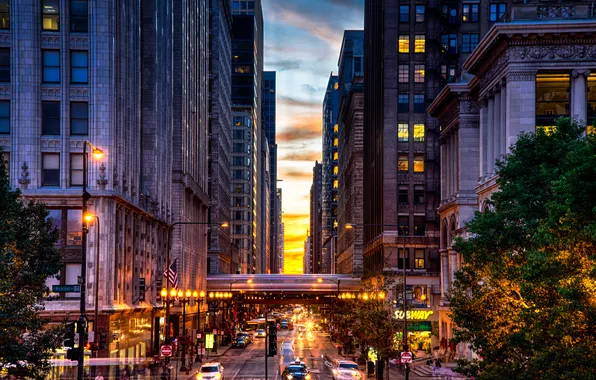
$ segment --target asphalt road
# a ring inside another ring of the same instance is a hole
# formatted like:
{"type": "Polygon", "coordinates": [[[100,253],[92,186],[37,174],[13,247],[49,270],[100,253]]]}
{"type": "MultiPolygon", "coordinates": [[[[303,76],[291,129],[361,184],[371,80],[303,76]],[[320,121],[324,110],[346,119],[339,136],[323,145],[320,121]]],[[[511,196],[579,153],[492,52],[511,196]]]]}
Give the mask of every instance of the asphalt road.
{"type": "MultiPolygon", "coordinates": [[[[305,362],[311,372],[312,380],[323,379],[332,379],[331,371],[325,364],[321,356],[326,354],[332,357],[337,357],[337,349],[333,346],[328,338],[323,336],[318,332],[313,332],[310,337],[299,338],[297,330],[279,330],[278,335],[278,356],[267,358],[268,380],[281,380],[280,374],[286,366],[298,357],[301,361],[305,362]]],[[[265,380],[265,338],[255,338],[247,348],[230,348],[224,355],[208,360],[220,362],[224,368],[224,376],[226,380],[243,379],[265,380]]],[[[186,379],[195,379],[197,376],[191,376],[186,379]]]]}

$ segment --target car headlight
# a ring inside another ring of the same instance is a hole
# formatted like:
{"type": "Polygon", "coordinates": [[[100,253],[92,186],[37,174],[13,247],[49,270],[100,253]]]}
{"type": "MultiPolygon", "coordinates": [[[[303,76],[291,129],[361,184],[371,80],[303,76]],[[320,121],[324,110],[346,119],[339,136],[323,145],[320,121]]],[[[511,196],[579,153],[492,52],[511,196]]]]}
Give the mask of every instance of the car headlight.
{"type": "Polygon", "coordinates": [[[310,380],[311,378],[310,374],[307,374],[305,377],[306,380],[310,380]]]}
{"type": "Polygon", "coordinates": [[[338,374],[338,370],[337,369],[333,369],[332,371],[334,375],[337,375],[338,374]]]}
{"type": "Polygon", "coordinates": [[[217,373],[215,377],[215,378],[220,379],[221,377],[221,373],[217,373]]]}
{"type": "Polygon", "coordinates": [[[287,378],[288,380],[292,380],[293,378],[293,376],[289,374],[288,373],[287,378]]]}
{"type": "Polygon", "coordinates": [[[197,375],[197,379],[202,379],[202,373],[199,372],[197,375]]]}
{"type": "Polygon", "coordinates": [[[360,373],[357,371],[352,371],[351,373],[353,377],[360,377],[360,373]]]}

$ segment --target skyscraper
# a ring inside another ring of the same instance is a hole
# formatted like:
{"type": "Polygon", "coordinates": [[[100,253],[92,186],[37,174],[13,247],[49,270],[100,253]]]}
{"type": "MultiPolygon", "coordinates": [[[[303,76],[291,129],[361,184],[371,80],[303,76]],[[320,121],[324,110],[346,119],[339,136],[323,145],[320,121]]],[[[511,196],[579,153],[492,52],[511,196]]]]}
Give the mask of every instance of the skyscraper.
{"type": "Polygon", "coordinates": [[[322,164],[316,161],[313,170],[313,180],[310,191],[310,255],[309,270],[311,271],[304,273],[321,273],[322,261],[321,253],[322,235],[322,164]]]}
{"type": "Polygon", "coordinates": [[[211,108],[209,120],[209,140],[211,148],[209,152],[209,195],[211,201],[209,211],[209,220],[214,224],[210,226],[208,236],[209,246],[207,268],[208,273],[236,273],[239,258],[233,252],[233,247],[231,243],[230,228],[222,228],[218,223],[231,221],[231,156],[230,158],[232,131],[231,100],[231,27],[232,23],[231,4],[230,0],[210,0],[210,37],[209,44],[211,62],[210,71],[210,89],[209,96],[211,108]]]}
{"type": "Polygon", "coordinates": [[[263,25],[261,0],[235,1],[233,3],[232,50],[232,110],[233,120],[232,143],[232,240],[239,250],[239,266],[237,270],[241,273],[261,273],[262,251],[264,246],[262,242],[262,233],[263,225],[261,207],[262,153],[261,112],[261,95],[263,64],[263,25]]]}
{"type": "Polygon", "coordinates": [[[323,104],[323,139],[322,176],[322,235],[320,265],[315,273],[331,273],[335,266],[335,256],[337,240],[337,228],[338,172],[338,131],[337,118],[339,106],[338,83],[338,76],[331,74],[328,82],[323,104]]]}

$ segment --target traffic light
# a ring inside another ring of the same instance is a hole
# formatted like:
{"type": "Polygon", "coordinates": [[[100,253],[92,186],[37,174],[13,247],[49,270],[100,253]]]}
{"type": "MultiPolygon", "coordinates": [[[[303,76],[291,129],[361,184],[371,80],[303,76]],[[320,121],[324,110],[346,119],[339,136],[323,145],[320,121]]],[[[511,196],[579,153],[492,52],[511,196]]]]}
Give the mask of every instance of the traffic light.
{"type": "Polygon", "coordinates": [[[107,347],[107,334],[103,333],[102,332],[99,336],[99,349],[106,349],[107,347]]]}
{"type": "Polygon", "coordinates": [[[66,336],[65,334],[66,339],[64,340],[63,345],[66,347],[74,348],[75,342],[75,324],[76,323],[72,322],[66,325],[66,336]]]}
{"type": "Polygon", "coordinates": [[[268,353],[267,353],[269,357],[271,357],[277,355],[277,328],[275,324],[276,323],[270,322],[268,328],[268,353]]]}

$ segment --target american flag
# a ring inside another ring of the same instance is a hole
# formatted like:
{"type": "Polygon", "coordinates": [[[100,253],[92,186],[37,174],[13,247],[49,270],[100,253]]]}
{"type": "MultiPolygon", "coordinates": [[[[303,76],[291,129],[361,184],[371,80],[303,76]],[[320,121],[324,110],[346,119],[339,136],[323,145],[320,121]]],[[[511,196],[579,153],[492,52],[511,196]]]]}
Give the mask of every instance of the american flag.
{"type": "Polygon", "coordinates": [[[172,286],[172,288],[177,288],[178,284],[177,263],[177,257],[171,264],[169,268],[164,272],[164,276],[165,275],[172,286]]]}

